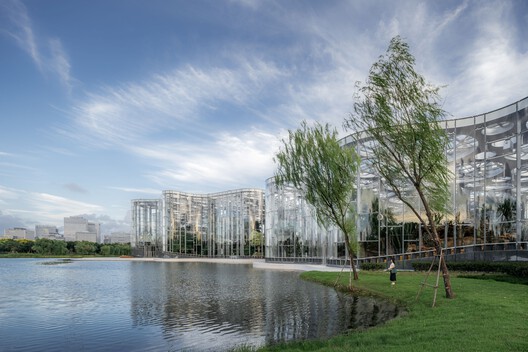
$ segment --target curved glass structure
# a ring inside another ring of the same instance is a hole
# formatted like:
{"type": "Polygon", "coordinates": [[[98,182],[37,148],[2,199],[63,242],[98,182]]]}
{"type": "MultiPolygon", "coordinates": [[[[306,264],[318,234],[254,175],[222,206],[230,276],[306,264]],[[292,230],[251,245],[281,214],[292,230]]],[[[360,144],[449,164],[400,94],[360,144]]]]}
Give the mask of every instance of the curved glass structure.
{"type": "Polygon", "coordinates": [[[154,199],[137,199],[132,201],[132,241],[131,245],[133,250],[133,254],[146,257],[157,256],[163,248],[162,239],[160,231],[161,227],[161,201],[154,199]]]}
{"type": "Polygon", "coordinates": [[[162,199],[154,199],[132,200],[134,255],[143,256],[199,256],[214,257],[241,256],[264,257],[264,236],[263,231],[264,209],[264,191],[260,189],[240,189],[223,192],[208,194],[195,194],[169,190],[163,191],[162,199]]]}
{"type": "Polygon", "coordinates": [[[318,263],[333,263],[337,260],[348,258],[343,234],[335,228],[326,229],[318,225],[315,214],[315,209],[307,203],[303,196],[302,192],[291,186],[277,187],[272,177],[266,181],[266,226],[265,230],[266,238],[266,259],[283,261],[287,258],[296,258],[296,261],[302,261],[318,263]]]}
{"type": "Polygon", "coordinates": [[[236,256],[248,256],[263,257],[264,236],[261,229],[264,213],[264,191],[257,189],[242,189],[204,195],[172,191],[163,191],[163,203],[164,215],[163,226],[166,246],[165,251],[170,253],[213,257],[236,256]]]}
{"type": "MultiPolygon", "coordinates": [[[[442,121],[450,140],[446,153],[449,168],[452,172],[450,215],[440,221],[443,246],[453,252],[458,253],[469,247],[481,246],[502,249],[526,247],[528,237],[528,97],[503,108],[476,116],[442,121]]],[[[340,141],[342,146],[356,148],[362,160],[357,181],[357,219],[358,253],[360,258],[426,251],[433,248],[425,237],[416,217],[384,184],[373,168],[370,150],[374,142],[366,137],[356,142],[355,136],[348,136],[340,141]]],[[[266,236],[266,256],[274,257],[289,256],[299,256],[297,248],[301,248],[301,256],[305,254],[320,257],[346,258],[341,235],[320,229],[315,222],[313,212],[296,191],[286,188],[278,190],[271,179],[267,182],[266,236]],[[294,250],[280,249],[294,244],[294,250]]],[[[405,192],[413,192],[410,186],[405,192]]],[[[416,197],[417,208],[419,203],[416,197]]]]}

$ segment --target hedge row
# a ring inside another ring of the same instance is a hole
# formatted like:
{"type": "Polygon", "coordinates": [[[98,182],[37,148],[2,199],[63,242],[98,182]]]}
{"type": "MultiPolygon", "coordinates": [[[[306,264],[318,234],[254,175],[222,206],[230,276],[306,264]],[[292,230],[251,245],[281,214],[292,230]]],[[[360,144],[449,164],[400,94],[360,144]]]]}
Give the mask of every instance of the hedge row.
{"type": "Polygon", "coordinates": [[[361,270],[368,270],[372,271],[377,270],[382,270],[387,269],[388,265],[389,264],[383,263],[362,263],[361,266],[361,270]]]}
{"type": "MultiPolygon", "coordinates": [[[[523,278],[528,278],[528,262],[498,262],[476,261],[465,261],[463,262],[447,262],[447,266],[449,270],[465,272],[491,272],[508,274],[514,277],[523,278]]],[[[426,271],[430,269],[431,264],[426,262],[413,262],[412,265],[415,271],[426,271]]],[[[435,264],[432,270],[437,270],[437,264],[435,264]]]]}

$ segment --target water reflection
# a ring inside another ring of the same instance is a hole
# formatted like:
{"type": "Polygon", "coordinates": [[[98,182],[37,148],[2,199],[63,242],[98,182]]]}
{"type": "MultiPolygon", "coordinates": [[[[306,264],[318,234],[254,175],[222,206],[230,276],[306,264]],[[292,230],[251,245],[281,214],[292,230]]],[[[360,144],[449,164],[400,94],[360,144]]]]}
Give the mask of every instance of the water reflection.
{"type": "Polygon", "coordinates": [[[231,348],[239,344],[259,345],[291,340],[329,337],[350,329],[370,327],[398,315],[398,308],[391,304],[366,297],[353,297],[316,284],[299,280],[298,273],[257,270],[241,265],[198,263],[146,263],[136,262],[132,271],[132,321],[136,325],[162,324],[165,339],[174,343],[184,340],[187,348],[219,350],[226,347],[231,348]]]}
{"type": "Polygon", "coordinates": [[[40,265],[50,260],[18,259],[0,259],[0,351],[227,351],[241,345],[254,346],[290,340],[328,337],[352,328],[372,326],[398,315],[398,307],[368,298],[347,296],[327,287],[300,280],[297,273],[253,269],[252,266],[223,264],[156,262],[88,262],[80,261],[64,262],[60,265],[40,265]]]}

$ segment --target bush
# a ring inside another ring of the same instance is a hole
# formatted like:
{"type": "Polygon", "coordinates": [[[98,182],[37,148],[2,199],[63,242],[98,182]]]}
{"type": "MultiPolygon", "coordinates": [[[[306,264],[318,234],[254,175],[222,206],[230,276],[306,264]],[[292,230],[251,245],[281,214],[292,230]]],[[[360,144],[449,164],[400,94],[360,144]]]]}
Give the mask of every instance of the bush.
{"type": "MultiPolygon", "coordinates": [[[[503,273],[519,278],[528,278],[528,262],[495,262],[473,261],[467,261],[463,262],[447,262],[447,266],[449,270],[465,272],[484,272],[503,273]]],[[[426,271],[430,269],[431,264],[427,262],[413,262],[412,265],[415,271],[426,271]]],[[[432,269],[436,271],[438,267],[436,262],[432,269]]]]}
{"type": "Polygon", "coordinates": [[[360,266],[361,270],[368,270],[372,271],[379,270],[383,270],[387,268],[387,264],[383,263],[362,263],[360,266]]]}

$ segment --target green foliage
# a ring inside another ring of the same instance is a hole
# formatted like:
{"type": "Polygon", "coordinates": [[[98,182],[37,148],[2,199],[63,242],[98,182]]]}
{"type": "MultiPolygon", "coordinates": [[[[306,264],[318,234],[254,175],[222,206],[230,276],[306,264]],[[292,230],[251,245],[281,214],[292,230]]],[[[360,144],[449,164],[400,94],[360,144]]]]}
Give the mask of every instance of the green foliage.
{"type": "Polygon", "coordinates": [[[33,240],[23,239],[0,239],[0,253],[28,253],[32,251],[33,240]]]}
{"type": "Polygon", "coordinates": [[[365,85],[359,87],[359,93],[352,117],[344,123],[348,128],[358,131],[362,131],[373,140],[371,151],[373,165],[396,195],[419,216],[419,212],[416,208],[415,194],[405,189],[411,185],[418,193],[424,209],[434,213],[446,214],[448,210],[450,172],[448,168],[445,151],[448,143],[447,133],[439,124],[446,114],[439,104],[439,88],[427,84],[424,78],[414,70],[415,59],[410,52],[407,44],[398,36],[392,39],[386,54],[379,59],[372,67],[365,85]]]}
{"type": "Polygon", "coordinates": [[[253,246],[262,246],[264,243],[264,235],[260,232],[261,231],[253,230],[250,235],[249,238],[250,244],[253,246]]]}
{"type": "Polygon", "coordinates": [[[69,253],[66,243],[64,241],[60,241],[48,239],[36,239],[32,247],[33,251],[36,253],[44,255],[64,255],[69,253]]]}
{"type": "Polygon", "coordinates": [[[67,242],[59,240],[43,239],[32,240],[20,239],[0,239],[0,253],[10,253],[10,256],[46,256],[83,255],[100,255],[109,256],[130,255],[131,251],[130,244],[122,244],[118,243],[102,245],[98,243],[83,241],[77,242],[73,241],[67,242]]]}
{"type": "Polygon", "coordinates": [[[300,129],[294,131],[289,130],[289,140],[283,140],[283,147],[276,155],[274,161],[279,165],[275,175],[276,186],[291,185],[302,191],[307,202],[315,208],[318,223],[326,227],[333,225],[340,229],[344,235],[351,262],[357,251],[355,237],[355,212],[353,208],[353,195],[355,191],[356,174],[359,166],[359,157],[353,148],[341,147],[337,138],[337,131],[329,126],[316,123],[311,128],[304,120],[300,129]]]}
{"type": "Polygon", "coordinates": [[[130,255],[131,251],[130,245],[126,244],[122,244],[116,243],[114,244],[105,244],[100,247],[100,254],[104,256],[113,256],[130,255]]]}
{"type": "Polygon", "coordinates": [[[75,245],[75,251],[77,254],[84,255],[92,255],[96,253],[97,248],[95,243],[86,241],[77,241],[75,245]]]}
{"type": "MultiPolygon", "coordinates": [[[[449,140],[446,130],[439,124],[446,114],[439,102],[439,88],[426,83],[425,78],[414,70],[415,60],[409,50],[409,46],[397,35],[391,40],[387,53],[372,65],[367,82],[362,86],[358,85],[358,94],[353,116],[345,122],[345,126],[361,133],[356,134],[359,148],[366,137],[369,143],[367,151],[370,155],[369,161],[383,180],[383,186],[389,188],[414,214],[424,226],[426,233],[440,253],[441,244],[436,225],[439,215],[448,214],[450,194],[449,185],[452,175],[447,163],[446,152],[449,140]]],[[[443,278],[447,297],[454,297],[447,267],[442,265],[443,278]]]]}
{"type": "MultiPolygon", "coordinates": [[[[508,274],[514,277],[523,278],[528,278],[528,262],[502,262],[480,261],[466,261],[464,262],[447,262],[447,266],[451,270],[463,272],[484,272],[489,273],[491,272],[508,274]]],[[[412,265],[415,271],[427,271],[431,265],[429,262],[413,262],[412,265]]],[[[436,264],[433,267],[434,270],[438,269],[436,264]]]]}
{"type": "Polygon", "coordinates": [[[357,155],[352,148],[341,148],[337,138],[337,130],[330,130],[328,123],[324,126],[317,123],[311,129],[304,120],[300,129],[293,131],[289,131],[289,141],[283,140],[283,149],[277,153],[275,160],[278,164],[278,169],[275,175],[275,181],[278,186],[290,184],[304,193],[305,198],[316,210],[318,222],[324,226],[335,225],[348,234],[352,234],[354,221],[346,221],[350,214],[352,202],[352,197],[355,187],[355,175],[357,171],[359,160],[357,155]]]}
{"type": "Polygon", "coordinates": [[[370,271],[383,270],[387,268],[387,264],[385,263],[362,263],[361,265],[361,269],[364,270],[370,271]]]}

